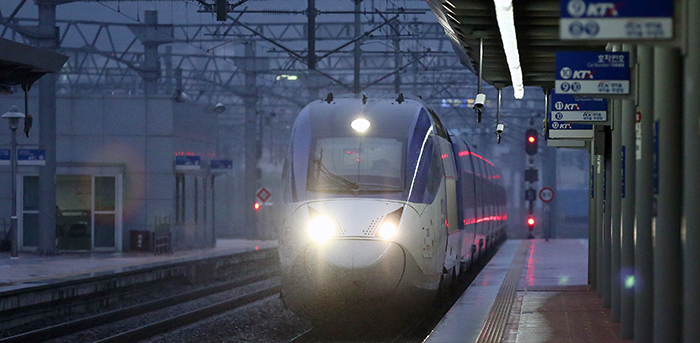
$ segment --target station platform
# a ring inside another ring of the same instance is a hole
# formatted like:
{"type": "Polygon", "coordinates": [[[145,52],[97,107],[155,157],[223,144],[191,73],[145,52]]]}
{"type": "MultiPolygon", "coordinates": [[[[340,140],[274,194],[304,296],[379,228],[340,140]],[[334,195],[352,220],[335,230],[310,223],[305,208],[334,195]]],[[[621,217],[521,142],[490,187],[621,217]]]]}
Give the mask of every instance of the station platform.
{"type": "Polygon", "coordinates": [[[610,309],[604,308],[602,301],[587,284],[587,239],[534,239],[530,240],[508,240],[504,244],[440,322],[424,343],[496,342],[511,343],[533,343],[552,342],[563,343],[594,342],[617,343],[633,341],[620,339],[620,325],[611,321],[610,309]]]}
{"type": "Polygon", "coordinates": [[[207,248],[156,255],[148,252],[125,252],[113,253],[91,252],[68,252],[52,256],[42,256],[21,251],[17,259],[11,259],[9,252],[0,252],[0,294],[30,287],[45,286],[57,283],[97,277],[186,262],[208,259],[261,249],[276,248],[279,243],[275,240],[264,240],[218,239],[214,248],[207,248]]]}

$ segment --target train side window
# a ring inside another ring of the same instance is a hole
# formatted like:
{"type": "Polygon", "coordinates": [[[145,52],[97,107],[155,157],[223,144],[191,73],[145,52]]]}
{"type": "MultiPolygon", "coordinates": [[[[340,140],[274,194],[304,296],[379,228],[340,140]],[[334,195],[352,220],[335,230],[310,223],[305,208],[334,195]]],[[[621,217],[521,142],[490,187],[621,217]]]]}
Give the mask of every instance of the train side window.
{"type": "Polygon", "coordinates": [[[431,156],[430,161],[429,171],[427,183],[427,191],[433,196],[437,194],[437,191],[441,183],[443,176],[443,168],[439,146],[437,143],[433,147],[431,156]]]}

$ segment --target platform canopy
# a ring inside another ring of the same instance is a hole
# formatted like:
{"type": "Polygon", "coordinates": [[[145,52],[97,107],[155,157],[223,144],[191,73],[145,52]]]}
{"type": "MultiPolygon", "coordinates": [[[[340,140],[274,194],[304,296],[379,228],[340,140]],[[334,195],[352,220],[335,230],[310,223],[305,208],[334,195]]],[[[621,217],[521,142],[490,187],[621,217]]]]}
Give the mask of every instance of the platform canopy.
{"type": "MultiPolygon", "coordinates": [[[[463,65],[471,69],[476,73],[478,69],[480,37],[484,37],[484,54],[483,79],[490,84],[507,86],[511,84],[511,74],[507,63],[496,15],[496,8],[493,0],[429,0],[429,5],[452,40],[453,46],[460,58],[463,65]]],[[[555,52],[567,50],[604,50],[605,46],[598,43],[589,44],[578,41],[563,41],[559,39],[560,0],[514,0],[512,5],[517,43],[524,85],[553,88],[555,76],[555,52]]]]}
{"type": "Polygon", "coordinates": [[[59,71],[68,59],[68,56],[52,51],[0,38],[0,85],[17,85],[28,84],[30,85],[47,73],[55,73],[59,71]]]}

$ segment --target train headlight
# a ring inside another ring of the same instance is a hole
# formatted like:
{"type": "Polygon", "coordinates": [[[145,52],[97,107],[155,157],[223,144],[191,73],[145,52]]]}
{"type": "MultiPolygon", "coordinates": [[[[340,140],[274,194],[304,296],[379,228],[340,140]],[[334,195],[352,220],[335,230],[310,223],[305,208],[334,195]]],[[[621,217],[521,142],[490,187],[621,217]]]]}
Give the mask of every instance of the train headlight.
{"type": "Polygon", "coordinates": [[[386,239],[390,239],[396,235],[397,229],[396,225],[390,222],[385,222],[380,226],[378,234],[381,238],[386,239]]]}
{"type": "Polygon", "coordinates": [[[401,217],[403,210],[403,206],[385,216],[382,223],[379,227],[378,231],[376,232],[376,236],[382,239],[388,240],[393,238],[397,234],[398,230],[398,225],[401,219],[401,217]]]}
{"type": "Polygon", "coordinates": [[[321,242],[328,240],[332,236],[334,229],[334,225],[333,221],[329,218],[325,216],[316,216],[311,222],[309,226],[309,233],[312,239],[321,242]]]}
{"type": "Polygon", "coordinates": [[[359,132],[363,132],[370,128],[370,123],[367,119],[361,118],[359,118],[352,121],[351,126],[353,129],[359,132]]]}

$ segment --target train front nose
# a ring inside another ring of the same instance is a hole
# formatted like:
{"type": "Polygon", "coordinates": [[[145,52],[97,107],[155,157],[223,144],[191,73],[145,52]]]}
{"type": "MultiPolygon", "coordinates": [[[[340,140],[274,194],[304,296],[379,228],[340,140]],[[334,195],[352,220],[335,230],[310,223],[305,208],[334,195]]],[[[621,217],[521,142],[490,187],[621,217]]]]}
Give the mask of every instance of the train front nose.
{"type": "Polygon", "coordinates": [[[405,265],[405,256],[402,248],[395,243],[383,241],[363,240],[332,240],[309,246],[305,256],[305,269],[310,283],[315,287],[317,292],[324,293],[328,296],[351,297],[359,295],[370,297],[380,297],[386,295],[395,289],[403,276],[405,265]]]}

